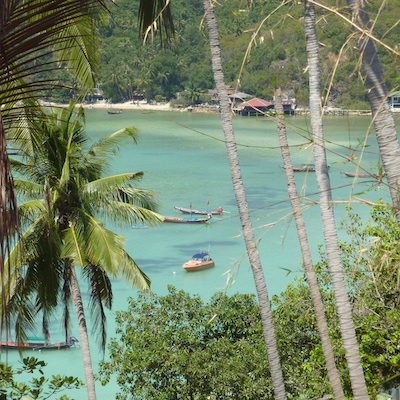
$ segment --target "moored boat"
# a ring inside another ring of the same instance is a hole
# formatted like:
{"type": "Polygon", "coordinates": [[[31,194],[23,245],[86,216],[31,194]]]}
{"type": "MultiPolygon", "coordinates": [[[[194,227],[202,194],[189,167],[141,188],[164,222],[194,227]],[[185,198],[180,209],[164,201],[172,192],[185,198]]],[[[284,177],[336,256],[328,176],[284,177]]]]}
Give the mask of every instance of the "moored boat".
{"type": "Polygon", "coordinates": [[[177,223],[204,223],[208,222],[211,218],[211,215],[209,215],[205,218],[187,218],[171,217],[165,216],[164,218],[164,222],[177,223]]]}
{"type": "Polygon", "coordinates": [[[37,340],[33,340],[26,342],[20,343],[7,341],[1,342],[1,348],[6,349],[14,349],[37,350],[54,350],[67,349],[73,346],[77,341],[74,337],[74,339],[71,338],[69,343],[64,342],[58,343],[50,343],[45,341],[44,338],[37,340]]]}
{"type": "MultiPolygon", "coordinates": [[[[305,163],[307,164],[302,164],[302,166],[300,167],[292,167],[292,170],[295,172],[315,172],[315,164],[311,164],[305,163]]],[[[284,166],[280,166],[281,168],[286,169],[286,167],[284,166]]],[[[329,170],[330,166],[329,163],[327,166],[329,170]]]]}
{"type": "Polygon", "coordinates": [[[353,173],[341,171],[339,172],[341,173],[348,177],[366,178],[370,178],[379,179],[380,177],[380,175],[374,174],[369,174],[357,173],[353,173]]]}
{"type": "Polygon", "coordinates": [[[214,262],[211,258],[210,254],[206,252],[200,252],[202,253],[197,253],[193,255],[191,259],[182,265],[183,268],[187,271],[195,271],[207,269],[213,267],[214,267],[215,263],[214,262]]]}
{"type": "Polygon", "coordinates": [[[189,214],[200,215],[219,215],[223,213],[223,209],[222,207],[218,207],[217,210],[213,210],[209,211],[205,210],[197,210],[189,208],[186,208],[174,206],[174,209],[179,211],[183,213],[189,214]]]}

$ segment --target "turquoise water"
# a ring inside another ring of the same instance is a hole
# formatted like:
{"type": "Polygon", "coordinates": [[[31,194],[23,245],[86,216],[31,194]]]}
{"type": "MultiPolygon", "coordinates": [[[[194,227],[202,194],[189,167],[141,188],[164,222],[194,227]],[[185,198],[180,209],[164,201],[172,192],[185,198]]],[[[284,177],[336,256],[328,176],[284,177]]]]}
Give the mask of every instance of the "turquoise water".
{"type": "MultiPolygon", "coordinates": [[[[168,216],[181,216],[173,206],[189,207],[191,202],[194,209],[206,209],[209,200],[211,210],[221,206],[226,210],[222,217],[214,216],[210,224],[164,224],[160,227],[145,229],[114,227],[116,231],[127,239],[126,249],[152,281],[152,290],[158,294],[165,294],[169,284],[194,294],[199,294],[206,300],[217,291],[225,290],[229,293],[255,293],[253,278],[246,256],[230,175],[219,115],[194,113],[125,111],[119,115],[108,115],[105,110],[86,110],[88,132],[94,140],[128,126],[136,126],[140,132],[138,145],[124,144],[109,173],[145,171],[145,175],[139,186],[156,191],[159,196],[161,214],[168,216]],[[216,268],[190,273],[180,267],[195,253],[202,250],[210,251],[216,268]]],[[[234,117],[234,125],[245,188],[254,226],[259,243],[260,254],[270,295],[279,294],[295,276],[301,274],[301,257],[293,221],[290,217],[284,170],[278,167],[282,164],[276,127],[273,121],[263,118],[234,117]]],[[[345,204],[351,193],[366,193],[358,196],[372,201],[387,196],[385,186],[373,187],[372,182],[355,185],[353,179],[345,177],[340,171],[355,172],[355,167],[340,156],[350,153],[346,147],[363,142],[369,129],[370,117],[329,117],[324,120],[325,134],[328,141],[328,159],[334,199],[340,202],[334,209],[338,220],[345,217],[345,204]]],[[[83,377],[83,370],[79,348],[66,351],[30,353],[49,363],[49,373],[83,377]]],[[[293,165],[312,162],[312,151],[303,135],[307,135],[308,122],[306,117],[291,117],[286,120],[291,128],[288,132],[290,144],[295,146],[292,151],[293,165]]],[[[322,237],[318,206],[307,207],[304,213],[313,254],[317,254],[316,246],[322,243],[322,237]]],[[[114,310],[127,309],[127,299],[137,292],[121,281],[113,281],[114,310]]],[[[298,173],[296,177],[298,188],[309,200],[317,200],[315,174],[298,173]]],[[[362,162],[363,167],[373,171],[378,159],[375,139],[372,134],[367,140],[362,162]]],[[[118,389],[114,382],[105,387],[98,386],[98,399],[113,399],[118,389]]],[[[53,341],[63,340],[60,321],[56,320],[51,328],[53,341]]],[[[92,354],[94,366],[102,357],[93,337],[92,354]]],[[[114,315],[112,311],[108,315],[108,337],[114,336],[114,315]]],[[[86,389],[68,394],[78,400],[86,399],[86,389]]],[[[368,217],[368,207],[356,204],[357,211],[363,216],[368,217]]],[[[17,364],[18,356],[11,351],[8,356],[11,363],[17,364]]],[[[73,334],[78,335],[78,329],[74,327],[73,334]]],[[[82,288],[84,297],[86,288],[83,283],[82,288]]]]}

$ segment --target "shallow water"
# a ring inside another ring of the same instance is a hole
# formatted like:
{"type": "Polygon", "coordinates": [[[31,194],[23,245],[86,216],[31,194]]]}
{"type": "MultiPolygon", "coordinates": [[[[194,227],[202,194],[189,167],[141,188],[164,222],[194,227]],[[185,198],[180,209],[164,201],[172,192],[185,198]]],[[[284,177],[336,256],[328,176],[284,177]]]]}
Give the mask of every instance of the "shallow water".
{"type": "MultiPolygon", "coordinates": [[[[87,130],[94,141],[127,126],[136,126],[140,132],[138,145],[126,144],[114,161],[111,173],[145,171],[145,176],[138,186],[159,192],[160,214],[171,216],[183,216],[173,206],[189,207],[191,203],[194,209],[206,209],[208,201],[211,210],[221,206],[227,211],[221,216],[214,216],[209,224],[164,224],[156,228],[136,229],[129,227],[114,227],[116,231],[127,239],[126,248],[144,272],[151,278],[153,291],[158,294],[166,294],[168,284],[200,296],[206,300],[217,291],[226,289],[228,293],[255,293],[252,274],[247,260],[230,175],[219,115],[194,113],[125,111],[118,115],[110,115],[104,110],[86,110],[87,130]],[[210,251],[216,268],[189,273],[180,267],[195,253],[202,250],[210,251]]],[[[265,118],[234,117],[234,125],[244,183],[253,224],[259,243],[259,250],[270,296],[280,293],[295,276],[301,274],[301,257],[293,221],[290,214],[284,170],[278,167],[282,164],[275,123],[265,118]]],[[[345,177],[340,171],[355,172],[355,167],[340,156],[350,153],[345,147],[363,142],[369,129],[370,117],[352,117],[329,117],[324,120],[325,135],[329,143],[328,161],[331,165],[330,176],[334,199],[343,202],[335,207],[335,214],[338,220],[344,218],[346,201],[352,193],[366,192],[358,196],[373,201],[380,197],[388,198],[385,186],[374,187],[372,182],[353,185],[353,179],[345,177]]],[[[65,351],[30,353],[49,363],[49,373],[84,377],[79,348],[65,351]]],[[[291,156],[295,165],[312,161],[312,149],[306,145],[309,125],[306,117],[291,117],[286,120],[290,128],[288,132],[290,144],[294,145],[291,156]]],[[[316,245],[323,243],[318,206],[307,207],[304,213],[312,252],[316,256],[316,245]]],[[[115,280],[113,284],[114,300],[113,310],[126,309],[128,298],[137,292],[122,282],[115,280]]],[[[317,200],[315,174],[298,173],[296,177],[298,188],[308,199],[317,200]]],[[[368,139],[362,161],[363,167],[373,171],[378,161],[375,139],[372,134],[368,139]]],[[[104,387],[98,386],[98,399],[113,399],[118,389],[114,382],[104,387]]],[[[53,341],[62,341],[62,329],[57,319],[51,327],[53,341]]],[[[92,353],[94,366],[102,358],[93,336],[92,353]]],[[[114,336],[114,315],[111,311],[108,316],[108,337],[114,336]]],[[[66,393],[78,400],[86,399],[86,389],[66,393]]],[[[355,205],[356,210],[366,218],[369,214],[367,206],[355,205]]],[[[8,356],[10,363],[17,365],[18,355],[10,351],[8,356]]],[[[72,333],[76,336],[79,332],[75,326],[72,333]]],[[[87,290],[83,283],[81,291],[87,290]]]]}

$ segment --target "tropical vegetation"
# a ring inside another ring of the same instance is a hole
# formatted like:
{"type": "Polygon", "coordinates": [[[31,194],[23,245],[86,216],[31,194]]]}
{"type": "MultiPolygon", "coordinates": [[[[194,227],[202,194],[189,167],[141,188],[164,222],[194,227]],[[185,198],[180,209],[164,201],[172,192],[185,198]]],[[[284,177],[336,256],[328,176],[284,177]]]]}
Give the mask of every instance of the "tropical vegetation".
{"type": "MultiPolygon", "coordinates": [[[[119,399],[150,399],[155,398],[172,399],[178,396],[197,397],[228,398],[233,394],[245,399],[274,398],[269,375],[259,307],[254,295],[216,293],[207,303],[197,296],[169,287],[169,294],[162,296],[143,294],[130,301],[128,309],[117,313],[117,337],[112,339],[109,346],[110,359],[101,363],[100,379],[104,385],[115,373],[120,389],[119,399]]],[[[400,382],[400,357],[398,349],[400,326],[400,311],[398,294],[399,270],[396,264],[399,232],[393,212],[387,205],[382,204],[373,208],[370,222],[366,224],[349,209],[349,214],[343,226],[351,235],[349,241],[340,243],[342,261],[354,315],[357,338],[360,344],[360,352],[370,397],[374,398],[382,390],[397,386],[400,382]],[[386,254],[387,263],[382,264],[382,254],[386,254]]],[[[308,284],[303,278],[291,283],[281,295],[272,298],[274,320],[288,399],[319,398],[332,392],[326,371],[325,362],[308,284]]],[[[314,266],[321,289],[332,343],[346,398],[353,398],[339,327],[334,297],[329,275],[326,254],[321,250],[320,259],[314,266]]]]}
{"type": "MultiPolygon", "coordinates": [[[[37,97],[66,100],[76,94],[58,91],[55,78],[64,91],[66,81],[71,89],[75,84],[66,71],[54,72],[56,60],[50,53],[57,53],[71,70],[76,69],[84,87],[93,89],[94,71],[89,64],[96,59],[88,53],[87,62],[80,63],[86,56],[84,49],[96,49],[96,44],[87,39],[96,31],[96,15],[90,8],[76,9],[64,21],[46,10],[46,0],[38,0],[34,7],[22,8],[22,16],[31,29],[39,17],[39,32],[49,30],[49,34],[28,37],[23,25],[21,33],[26,40],[18,57],[12,40],[16,27],[5,24],[6,39],[2,44],[4,68],[13,73],[0,75],[0,87],[4,105],[1,117],[1,161],[2,218],[1,255],[10,254],[5,267],[1,269],[2,287],[2,320],[9,331],[10,315],[15,316],[15,330],[18,340],[24,340],[26,330],[33,325],[35,312],[40,311],[45,335],[54,309],[62,305],[65,333],[68,338],[69,304],[73,300],[77,312],[89,400],[96,399],[85,316],[78,279],[87,278],[91,291],[91,306],[95,313],[94,324],[100,327],[101,345],[105,346],[105,307],[111,307],[112,295],[110,276],[123,276],[136,286],[147,289],[149,282],[124,249],[122,238],[107,229],[101,219],[131,224],[149,220],[155,222],[162,220],[156,213],[152,193],[139,190],[131,183],[143,173],[134,173],[104,178],[103,173],[110,154],[114,154],[118,140],[124,137],[135,139],[134,129],[130,128],[115,133],[90,147],[84,133],[83,109],[75,110],[74,102],[66,109],[46,113],[38,106],[37,97]],[[17,178],[12,182],[6,147],[6,137],[9,145],[21,158],[12,161],[17,178]],[[13,187],[23,202],[17,210],[13,187]],[[52,38],[59,36],[63,38],[48,51],[52,38]],[[14,242],[14,248],[10,251],[10,236],[21,233],[14,242]],[[77,25],[77,14],[85,20],[77,25]],[[76,275],[76,267],[81,267],[83,273],[76,275]],[[70,49],[78,49],[79,58],[70,49]]],[[[125,2],[116,3],[117,9],[124,9],[123,15],[116,13],[102,29],[104,48],[102,67],[112,68],[100,75],[100,87],[110,101],[133,100],[144,96],[148,99],[170,100],[180,92],[185,102],[197,103],[213,85],[211,74],[207,75],[210,59],[201,51],[208,48],[204,29],[197,28],[201,17],[205,13],[210,41],[212,67],[221,106],[221,114],[232,178],[246,245],[255,280],[271,381],[274,398],[283,400],[291,396],[309,396],[313,392],[300,392],[291,386],[291,374],[284,383],[277,345],[273,317],[247,207],[230,117],[224,75],[233,86],[240,75],[240,88],[263,97],[271,96],[277,84],[307,105],[305,93],[310,92],[314,146],[317,179],[320,193],[327,257],[320,263],[329,267],[331,282],[321,281],[324,292],[331,283],[341,335],[348,365],[346,370],[338,357],[346,378],[348,372],[350,385],[342,384],[346,392],[361,400],[368,396],[361,364],[369,370],[357,341],[363,340],[352,326],[351,308],[356,309],[361,298],[351,291],[359,282],[350,281],[350,297],[346,292],[343,273],[347,266],[340,258],[331,204],[329,179],[324,151],[321,118],[321,97],[335,105],[346,105],[340,88],[344,81],[346,92],[355,83],[349,103],[360,105],[369,100],[377,123],[381,105],[387,94],[369,96],[377,86],[367,83],[366,89],[356,90],[358,68],[357,63],[336,83],[347,60],[358,60],[351,46],[339,47],[329,44],[326,59],[335,62],[319,77],[318,49],[325,35],[318,32],[318,44],[315,29],[326,23],[339,27],[340,46],[351,32],[351,26],[338,17],[336,11],[325,7],[318,9],[319,19],[306,12],[315,9],[307,1],[305,14],[292,4],[253,1],[242,7],[240,2],[232,2],[235,24],[223,25],[229,6],[219,8],[220,30],[216,28],[214,10],[210,2],[204,1],[202,10],[193,3],[188,14],[174,15],[176,25],[181,25],[172,41],[168,29],[147,47],[136,46],[131,39],[131,18],[140,15],[141,31],[151,35],[154,17],[160,11],[151,4],[164,7],[165,0],[141,3],[138,9],[125,2]],[[190,14],[195,22],[191,48],[199,43],[196,62],[191,62],[189,48],[182,58],[177,48],[188,42],[178,36],[186,30],[190,14]],[[284,30],[284,36],[277,35],[289,18],[302,24],[305,15],[305,29],[291,34],[284,30]],[[300,50],[307,46],[307,54],[287,53],[291,39],[300,50]],[[308,75],[301,75],[299,65],[308,64],[308,75]],[[132,47],[143,52],[135,59],[131,58],[132,47]],[[122,32],[122,41],[115,42],[114,30],[122,32]],[[123,59],[114,56],[118,47],[123,48],[123,59]],[[331,87],[328,94],[319,92],[322,80],[323,87],[331,87]],[[251,47],[238,46],[243,36],[251,47]],[[233,48],[240,50],[240,61],[235,60],[233,48]],[[253,61],[258,54],[259,68],[252,69],[253,61]],[[259,14],[269,15],[260,26],[259,14]],[[273,49],[272,59],[261,52],[273,49]],[[168,38],[169,48],[159,46],[168,38]],[[252,92],[250,81],[257,75],[252,92]],[[277,36],[279,41],[277,47],[271,46],[277,36]],[[250,41],[249,32],[258,32],[250,41]],[[290,70],[295,63],[297,71],[290,70]]],[[[373,394],[382,386],[396,384],[398,360],[394,359],[386,375],[373,388],[367,375],[368,390],[373,394]]],[[[383,161],[393,193],[393,206],[397,206],[397,171],[393,163],[383,161]]],[[[356,34],[363,66],[369,68],[368,57],[377,60],[375,49],[364,51],[363,43],[356,34]]],[[[376,259],[368,253],[367,264],[387,259],[387,254],[376,245],[376,259]]],[[[396,86],[396,65],[390,72],[385,71],[390,88],[396,86]]],[[[376,26],[387,10],[371,7],[376,26]]],[[[393,146],[381,149],[383,158],[396,152],[397,137],[393,146]]],[[[394,23],[382,35],[388,43],[398,24],[394,23]]],[[[232,389],[226,386],[214,396],[230,396],[232,389]]],[[[182,389],[178,387],[165,394],[165,398],[176,396],[182,389]]],[[[370,28],[369,19],[364,19],[363,34],[370,28]]],[[[191,384],[189,396],[201,396],[191,384]]],[[[352,10],[360,10],[363,2],[356,0],[352,10]]],[[[378,140],[384,139],[385,132],[377,129],[378,140]]],[[[186,2],[174,2],[183,12],[186,2]]],[[[180,370],[175,376],[180,383],[184,379],[180,370]]],[[[385,50],[381,58],[395,53],[385,50]]],[[[251,390],[244,398],[253,398],[251,390]]],[[[368,278],[362,284],[368,288],[368,278]]],[[[61,2],[60,9],[69,5],[61,2]]],[[[364,231],[357,236],[366,238],[364,231]]]]}
{"type": "MultiPolygon", "coordinates": [[[[51,375],[51,378],[46,377],[44,370],[48,365],[44,362],[32,357],[23,357],[21,364],[23,365],[17,368],[10,366],[5,363],[0,362],[0,400],[19,400],[27,397],[33,400],[44,400],[54,396],[58,396],[70,389],[77,389],[83,386],[83,383],[75,377],[69,376],[51,375]],[[17,377],[24,373],[31,374],[32,378],[27,382],[21,382],[17,381],[17,377]],[[34,377],[35,372],[40,374],[39,378],[34,377]]],[[[61,400],[69,400],[69,398],[64,394],[58,398],[61,400]]]]}
{"type": "Polygon", "coordinates": [[[52,110],[46,118],[21,120],[21,127],[8,135],[7,140],[20,157],[11,161],[18,178],[14,178],[14,187],[21,200],[18,209],[20,225],[23,233],[11,251],[6,264],[3,286],[9,297],[6,306],[10,315],[15,317],[15,330],[18,341],[24,341],[26,331],[34,325],[38,314],[42,315],[42,329],[47,337],[49,322],[57,309],[62,309],[66,341],[69,337],[70,321],[69,304],[73,302],[77,312],[81,347],[84,355],[86,386],[94,392],[94,386],[89,353],[89,344],[83,305],[78,281],[86,280],[89,286],[90,312],[94,326],[99,328],[101,347],[105,348],[106,338],[104,307],[111,308],[113,295],[110,277],[121,277],[134,286],[143,289],[148,289],[150,281],[124,249],[124,239],[110,230],[102,220],[125,226],[143,222],[155,224],[163,220],[155,211],[157,204],[155,193],[137,187],[136,182],[142,178],[143,172],[125,173],[113,176],[105,176],[112,155],[118,153],[118,147],[125,140],[136,140],[137,131],[133,128],[126,128],[111,134],[91,145],[84,129],[84,112],[72,102],[69,107],[52,110]],[[75,273],[75,267],[80,267],[81,273],[75,273]]]}
{"type": "MultiPolygon", "coordinates": [[[[101,31],[102,53],[101,71],[99,79],[100,88],[104,91],[104,97],[114,102],[127,101],[142,95],[149,99],[172,100],[180,93],[190,92],[194,86],[202,93],[214,88],[207,36],[203,23],[204,12],[201,1],[175,0],[171,2],[173,19],[176,32],[168,48],[162,48],[157,38],[150,44],[143,45],[137,29],[138,3],[122,0],[111,8],[113,16],[101,31]]],[[[274,86],[279,86],[286,93],[296,98],[298,105],[308,105],[308,78],[304,71],[307,65],[303,24],[303,3],[257,0],[249,2],[234,0],[220,3],[215,10],[218,19],[224,72],[226,84],[236,86],[240,77],[239,90],[264,99],[272,99],[274,86]],[[245,58],[250,45],[251,50],[245,58]],[[260,28],[260,22],[266,20],[260,28]]],[[[347,38],[353,34],[351,26],[332,12],[317,7],[317,32],[320,45],[322,87],[327,89],[333,77],[329,95],[324,91],[328,104],[354,109],[367,108],[367,94],[358,73],[358,54],[351,41],[347,43],[347,38]]],[[[399,31],[397,18],[400,8],[399,0],[387,2],[383,8],[380,1],[374,0],[369,3],[371,18],[374,22],[374,36],[382,39],[387,46],[397,50],[399,31]]],[[[378,49],[389,91],[398,87],[400,75],[397,56],[378,44],[378,49]]],[[[345,1],[338,1],[335,5],[339,11],[346,11],[345,1]]]]}

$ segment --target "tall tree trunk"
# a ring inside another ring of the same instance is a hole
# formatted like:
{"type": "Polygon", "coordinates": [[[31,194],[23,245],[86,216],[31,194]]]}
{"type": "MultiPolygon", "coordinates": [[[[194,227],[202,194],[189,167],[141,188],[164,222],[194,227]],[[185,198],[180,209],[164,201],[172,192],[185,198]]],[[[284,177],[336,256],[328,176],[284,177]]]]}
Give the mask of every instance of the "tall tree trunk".
{"type": "Polygon", "coordinates": [[[88,400],[96,400],[95,384],[90,351],[90,347],[89,342],[86,322],[81,294],[79,284],[76,275],[75,268],[71,265],[71,286],[72,296],[75,307],[78,320],[78,324],[80,336],[80,343],[82,354],[85,378],[88,397],[88,400]]]}
{"type": "Polygon", "coordinates": [[[6,133],[4,128],[2,116],[0,110],[0,283],[1,296],[0,325],[0,333],[5,329],[6,335],[6,340],[8,340],[10,325],[10,319],[9,312],[6,307],[9,301],[9,293],[4,285],[6,281],[5,276],[9,275],[9,271],[5,271],[5,261],[9,254],[13,237],[19,230],[17,199],[14,191],[12,173],[7,151],[6,133]]]}
{"type": "Polygon", "coordinates": [[[346,354],[353,395],[353,399],[363,400],[368,399],[368,394],[359,351],[352,315],[351,306],[346,288],[340,255],[337,233],[334,216],[330,182],[324,145],[322,115],[318,45],[315,26],[315,6],[306,0],[305,5],[305,29],[309,74],[310,96],[310,107],[312,134],[314,144],[313,149],[322,221],[323,231],[331,280],[333,288],[343,344],[346,354]]]}
{"type": "Polygon", "coordinates": [[[284,114],[282,103],[281,91],[278,89],[275,94],[275,108],[277,115],[278,129],[281,152],[285,167],[288,192],[292,208],[302,254],[303,262],[313,304],[327,369],[334,397],[337,400],[344,400],[345,398],[338,371],[336,365],[332,346],[329,335],[329,331],[322,299],[313,265],[312,258],[308,242],[307,234],[296,186],[292,165],[283,114],[284,114]]]}
{"type": "Polygon", "coordinates": [[[203,0],[209,35],[213,72],[220,103],[220,108],[222,124],[230,167],[232,181],[248,256],[252,270],[262,318],[264,337],[266,343],[268,358],[274,390],[276,400],[286,400],[286,394],[272,317],[272,312],[257,246],[253,230],[244,187],[240,167],[236,143],[231,118],[229,100],[225,87],[224,77],[222,67],[219,38],[217,24],[214,12],[212,0],[203,0]]]}
{"type": "MultiPolygon", "coordinates": [[[[375,41],[356,29],[357,46],[359,50],[362,63],[363,71],[365,75],[365,85],[372,113],[375,132],[377,139],[385,173],[389,186],[393,205],[395,210],[397,221],[400,227],[400,148],[393,116],[390,109],[387,97],[387,92],[381,64],[378,56],[375,41]]],[[[353,22],[362,29],[369,33],[371,26],[367,4],[365,0],[347,0],[347,4],[351,9],[353,22]]]]}

